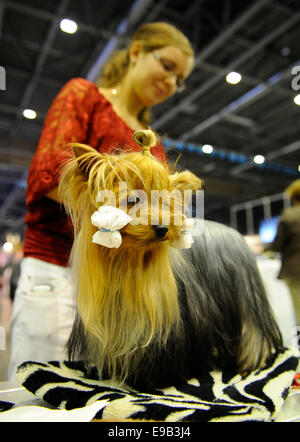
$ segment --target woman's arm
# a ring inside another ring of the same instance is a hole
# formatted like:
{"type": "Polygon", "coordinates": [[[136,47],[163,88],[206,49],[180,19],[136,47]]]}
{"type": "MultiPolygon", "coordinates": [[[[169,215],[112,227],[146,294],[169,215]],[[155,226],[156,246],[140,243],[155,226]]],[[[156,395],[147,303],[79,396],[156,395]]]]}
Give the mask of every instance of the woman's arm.
{"type": "Polygon", "coordinates": [[[47,197],[57,202],[61,202],[58,197],[58,187],[56,187],[50,191],[46,194],[47,197]]]}
{"type": "Polygon", "coordinates": [[[68,144],[72,142],[78,142],[85,143],[88,129],[90,115],[93,111],[98,94],[96,85],[84,79],[80,79],[76,78],[69,81],[61,90],[54,100],[47,114],[37,149],[32,161],[28,177],[27,192],[27,203],[28,205],[45,196],[58,202],[57,190],[61,167],[67,159],[72,156],[71,150],[68,144]]]}

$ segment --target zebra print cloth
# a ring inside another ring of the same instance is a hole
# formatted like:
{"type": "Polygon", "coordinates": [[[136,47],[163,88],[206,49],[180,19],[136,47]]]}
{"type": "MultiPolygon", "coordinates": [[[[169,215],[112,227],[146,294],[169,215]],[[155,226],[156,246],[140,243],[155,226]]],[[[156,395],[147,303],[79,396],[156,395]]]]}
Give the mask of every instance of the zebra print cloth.
{"type": "Polygon", "coordinates": [[[82,407],[103,399],[107,399],[107,405],[95,415],[95,419],[116,420],[128,419],[135,420],[153,420],[171,422],[208,422],[223,421],[236,422],[259,421],[273,421],[280,410],[289,392],[296,373],[299,360],[298,353],[291,349],[286,349],[275,356],[262,368],[252,372],[245,376],[217,371],[213,371],[199,378],[194,378],[184,383],[148,393],[136,391],[127,386],[123,387],[116,386],[107,380],[99,380],[96,375],[87,377],[87,373],[82,363],[78,362],[50,362],[46,363],[26,362],[19,367],[17,377],[23,386],[37,397],[45,401],[55,408],[68,410],[82,407]]]}

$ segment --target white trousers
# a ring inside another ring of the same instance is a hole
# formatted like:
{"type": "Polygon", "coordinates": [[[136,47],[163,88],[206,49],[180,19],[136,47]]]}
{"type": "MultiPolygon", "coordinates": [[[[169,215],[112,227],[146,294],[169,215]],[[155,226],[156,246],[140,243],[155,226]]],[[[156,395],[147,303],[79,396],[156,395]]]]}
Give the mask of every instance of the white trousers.
{"type": "Polygon", "coordinates": [[[33,361],[44,362],[54,360],[66,360],[66,344],[71,332],[75,316],[75,301],[72,294],[71,273],[70,269],[32,258],[23,258],[21,265],[21,272],[14,300],[11,327],[11,354],[8,372],[8,380],[14,380],[17,367],[25,361],[33,361]]]}

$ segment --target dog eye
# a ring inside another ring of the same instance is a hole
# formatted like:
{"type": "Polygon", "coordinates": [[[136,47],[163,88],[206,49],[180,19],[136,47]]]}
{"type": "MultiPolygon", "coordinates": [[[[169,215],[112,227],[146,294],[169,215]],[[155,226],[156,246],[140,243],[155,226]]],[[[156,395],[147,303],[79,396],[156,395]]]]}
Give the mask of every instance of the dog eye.
{"type": "Polygon", "coordinates": [[[142,200],[139,197],[135,196],[130,196],[128,199],[128,205],[131,207],[140,202],[142,200]]]}

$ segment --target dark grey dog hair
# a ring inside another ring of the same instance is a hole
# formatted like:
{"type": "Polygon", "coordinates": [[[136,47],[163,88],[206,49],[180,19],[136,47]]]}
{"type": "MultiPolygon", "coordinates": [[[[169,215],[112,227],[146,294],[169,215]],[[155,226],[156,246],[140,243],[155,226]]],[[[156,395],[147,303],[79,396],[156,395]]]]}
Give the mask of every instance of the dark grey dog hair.
{"type": "MultiPolygon", "coordinates": [[[[139,369],[127,379],[128,383],[140,389],[149,389],[177,384],[192,377],[197,377],[204,373],[216,369],[233,373],[246,373],[259,367],[283,348],[282,338],[277,324],[273,316],[257,266],[255,258],[242,236],[232,228],[215,222],[199,220],[196,227],[198,236],[194,236],[194,243],[190,249],[179,251],[171,251],[171,256],[174,274],[178,284],[181,313],[181,332],[171,334],[166,344],[162,349],[151,343],[145,348],[141,349],[143,356],[139,369]]],[[[69,342],[69,354],[72,359],[81,358],[87,361],[89,356],[85,354],[84,330],[78,317],[69,342]]]]}

